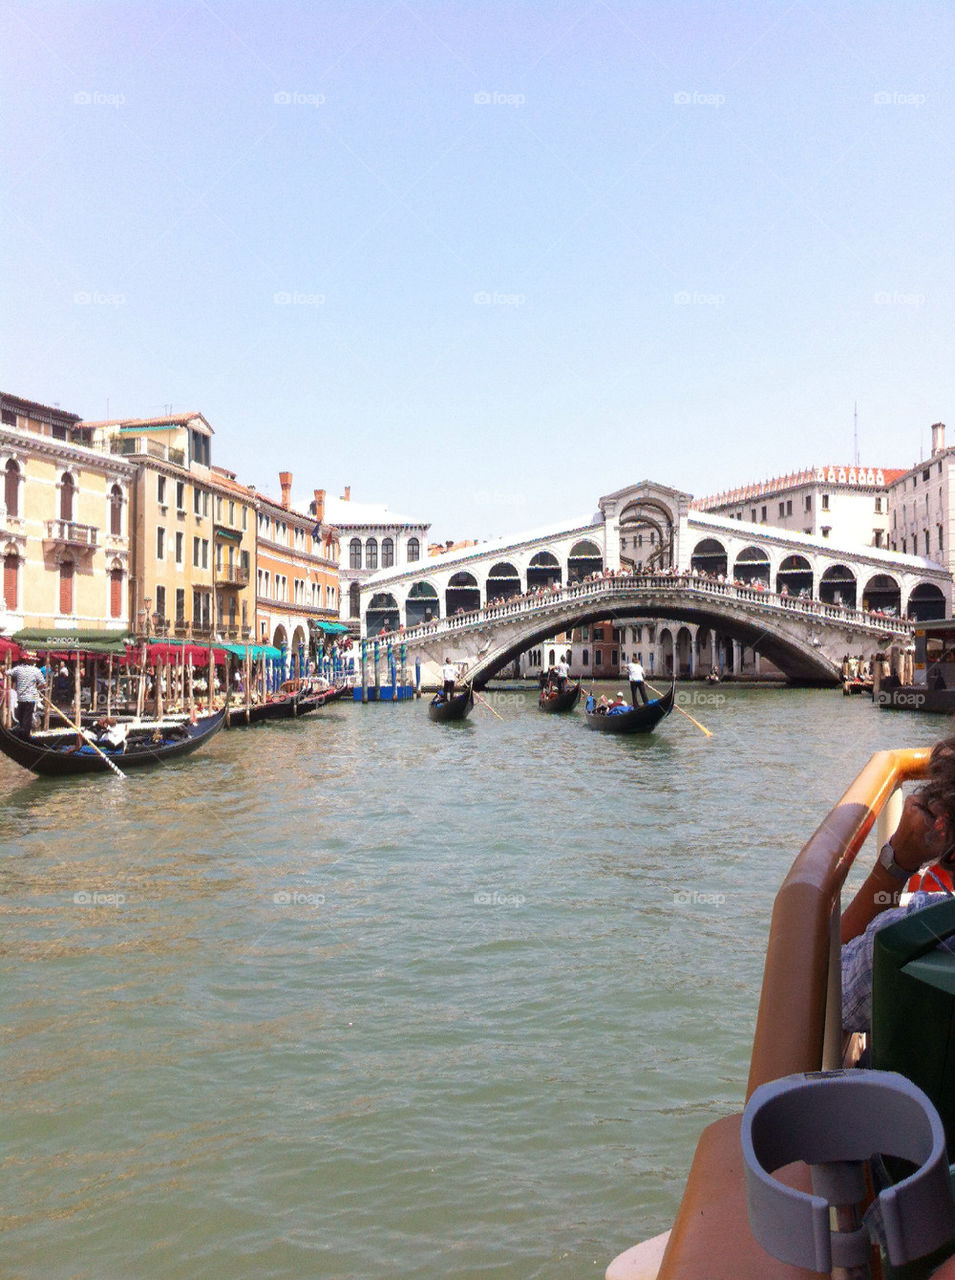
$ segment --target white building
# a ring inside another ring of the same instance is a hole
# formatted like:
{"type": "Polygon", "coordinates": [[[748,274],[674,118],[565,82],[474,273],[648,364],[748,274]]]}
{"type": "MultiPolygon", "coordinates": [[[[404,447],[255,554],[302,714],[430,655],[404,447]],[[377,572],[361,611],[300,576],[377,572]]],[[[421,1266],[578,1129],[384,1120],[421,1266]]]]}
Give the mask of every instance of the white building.
{"type": "MultiPolygon", "coordinates": [[[[392,512],[383,504],[352,502],[350,486],[346,486],[342,498],[325,497],[324,520],[338,530],[340,545],[340,617],[344,620],[358,620],[360,616],[360,585],[381,569],[399,572],[427,558],[429,523],[392,512]]],[[[308,510],[314,515],[316,505],[312,501],[308,510]]]]}
{"type": "Polygon", "coordinates": [[[905,473],[902,469],[820,466],[763,482],[744,486],[692,502],[690,508],[760,525],[769,525],[845,544],[888,547],[890,543],[889,489],[905,473]]]}
{"type": "Polygon", "coordinates": [[[905,554],[924,555],[942,564],[950,573],[955,571],[955,520],[953,474],[955,467],[955,447],[945,447],[945,427],[942,422],[932,425],[932,451],[930,459],[920,462],[907,471],[898,473],[888,490],[889,535],[891,548],[905,554]]]}

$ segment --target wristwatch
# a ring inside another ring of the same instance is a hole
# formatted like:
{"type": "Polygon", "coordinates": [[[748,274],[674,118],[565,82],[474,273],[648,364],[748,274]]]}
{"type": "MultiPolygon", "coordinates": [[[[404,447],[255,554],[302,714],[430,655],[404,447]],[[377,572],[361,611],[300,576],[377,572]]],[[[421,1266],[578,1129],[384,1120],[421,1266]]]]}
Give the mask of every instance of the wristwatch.
{"type": "Polygon", "coordinates": [[[892,844],[888,842],[881,847],[877,863],[886,870],[896,879],[903,883],[909,880],[915,873],[900,866],[896,861],[892,844]]]}

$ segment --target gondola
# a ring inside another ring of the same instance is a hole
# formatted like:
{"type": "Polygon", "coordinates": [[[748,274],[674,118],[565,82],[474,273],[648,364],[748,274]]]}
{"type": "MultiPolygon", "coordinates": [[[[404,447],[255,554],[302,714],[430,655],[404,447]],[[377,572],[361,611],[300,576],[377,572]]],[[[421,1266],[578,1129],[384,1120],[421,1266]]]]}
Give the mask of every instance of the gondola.
{"type": "MultiPolygon", "coordinates": [[[[109,766],[100,754],[87,742],[77,746],[77,734],[36,734],[27,740],[0,726],[0,751],[24,767],[44,776],[62,776],[109,771],[109,766]]],[[[139,732],[134,728],[127,739],[124,748],[119,750],[100,746],[100,750],[124,772],[130,768],[152,766],[189,755],[200,747],[222,727],[226,714],[224,710],[197,723],[169,724],[139,732]]]]}
{"type": "Polygon", "coordinates": [[[671,687],[664,695],[642,706],[634,707],[628,711],[611,714],[591,710],[592,696],[588,700],[585,717],[588,728],[609,733],[627,734],[652,731],[659,722],[672,711],[675,697],[675,683],[671,683],[671,687]]]}
{"type": "Polygon", "coordinates": [[[569,712],[577,705],[581,695],[581,685],[579,679],[575,685],[567,688],[562,692],[557,693],[549,697],[545,696],[546,690],[542,690],[539,699],[538,707],[540,711],[551,714],[569,712]]]}
{"type": "Polygon", "coordinates": [[[473,688],[469,685],[461,694],[452,696],[450,700],[445,700],[442,694],[437,694],[428,705],[428,715],[431,720],[437,722],[446,722],[462,720],[468,715],[473,706],[474,700],[473,688]]]}

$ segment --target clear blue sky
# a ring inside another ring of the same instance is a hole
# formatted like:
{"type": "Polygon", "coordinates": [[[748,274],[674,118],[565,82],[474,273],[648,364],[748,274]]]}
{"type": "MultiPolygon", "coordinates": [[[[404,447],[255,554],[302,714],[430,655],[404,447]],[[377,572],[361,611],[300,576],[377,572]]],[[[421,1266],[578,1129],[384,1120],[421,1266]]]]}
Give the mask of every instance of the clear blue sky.
{"type": "Polygon", "coordinates": [[[436,538],[489,537],[592,512],[600,495],[647,476],[698,495],[818,462],[851,462],[856,399],[862,463],[911,466],[936,419],[947,420],[955,441],[952,249],[955,9],[948,3],[444,3],[12,3],[2,11],[4,192],[2,388],[96,418],[199,408],[215,428],[214,460],[275,494],[279,469],[293,470],[296,495],[321,487],[431,520],[436,538]]]}

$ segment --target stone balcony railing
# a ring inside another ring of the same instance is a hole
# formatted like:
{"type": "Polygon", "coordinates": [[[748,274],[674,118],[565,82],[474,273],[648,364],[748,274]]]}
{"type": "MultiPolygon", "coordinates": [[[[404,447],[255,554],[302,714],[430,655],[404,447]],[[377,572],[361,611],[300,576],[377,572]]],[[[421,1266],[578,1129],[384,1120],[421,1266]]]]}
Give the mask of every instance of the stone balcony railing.
{"type": "Polygon", "coordinates": [[[244,587],[248,585],[250,578],[250,572],[248,568],[237,564],[226,564],[216,569],[216,586],[244,587]]]}
{"type": "Polygon", "coordinates": [[[62,519],[46,521],[46,540],[58,544],[93,551],[97,547],[99,531],[97,527],[62,519]]]}

